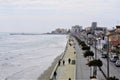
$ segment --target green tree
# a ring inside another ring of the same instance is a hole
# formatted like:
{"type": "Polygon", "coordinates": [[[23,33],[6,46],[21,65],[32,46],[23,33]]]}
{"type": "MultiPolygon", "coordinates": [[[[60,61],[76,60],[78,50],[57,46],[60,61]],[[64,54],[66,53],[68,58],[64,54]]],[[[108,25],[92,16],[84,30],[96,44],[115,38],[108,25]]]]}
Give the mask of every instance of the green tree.
{"type": "Polygon", "coordinates": [[[91,66],[89,67],[94,66],[101,67],[103,64],[101,60],[99,59],[97,60],[93,60],[88,63],[88,66],[91,66]]]}
{"type": "Polygon", "coordinates": [[[83,45],[82,50],[90,50],[90,47],[88,46],[84,46],[83,45]]]}
{"type": "Polygon", "coordinates": [[[85,58],[91,56],[93,57],[94,55],[93,51],[88,50],[84,52],[84,56],[85,58]]]}
{"type": "MultiPolygon", "coordinates": [[[[90,67],[93,66],[94,68],[101,67],[103,64],[101,60],[99,59],[97,60],[93,60],[89,62],[88,63],[89,68],[90,67]]],[[[93,76],[90,76],[90,78],[96,78],[97,70],[96,72],[96,68],[93,72],[93,76]]]]}
{"type": "Polygon", "coordinates": [[[110,77],[106,79],[108,80],[120,80],[114,76],[115,77],[110,77]]]}
{"type": "Polygon", "coordinates": [[[86,46],[85,42],[83,41],[81,41],[80,44],[82,46],[86,46]]]}

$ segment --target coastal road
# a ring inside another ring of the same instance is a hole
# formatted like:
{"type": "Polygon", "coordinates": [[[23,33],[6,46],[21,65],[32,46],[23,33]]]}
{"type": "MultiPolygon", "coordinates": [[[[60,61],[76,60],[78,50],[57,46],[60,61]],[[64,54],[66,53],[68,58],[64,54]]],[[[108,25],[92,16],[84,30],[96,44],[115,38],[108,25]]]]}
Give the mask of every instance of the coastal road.
{"type": "MultiPolygon", "coordinates": [[[[80,72],[79,74],[80,70],[80,67],[78,67],[82,64],[80,64],[80,60],[78,59],[82,58],[80,52],[81,54],[79,46],[77,45],[79,44],[75,45],[76,49],[76,77],[77,79],[75,80],[79,80],[80,76],[79,77],[80,72]]],[[[114,63],[112,62],[109,63],[110,68],[109,66],[110,72],[109,70],[110,76],[111,77],[116,76],[116,78],[120,79],[120,67],[116,67],[114,63]]],[[[102,60],[103,64],[103,66],[101,67],[105,74],[107,75],[107,59],[105,58],[101,58],[101,54],[103,54],[101,52],[97,50],[97,58],[102,60]]],[[[98,75],[99,79],[102,77],[103,77],[100,71],[98,71],[98,75]]],[[[95,52],[95,49],[92,47],[91,47],[93,52],[95,52]]],[[[81,36],[76,36],[80,38],[81,37],[83,39],[81,36]]],[[[84,41],[86,41],[85,39],[84,41]]],[[[76,42],[76,41],[75,40],[75,42],[76,42]]],[[[105,53],[105,52],[104,51],[104,53],[105,53]]],[[[98,69],[97,68],[97,70],[98,70],[98,69]]],[[[85,70],[84,69],[84,71],[85,71],[85,70]]],[[[86,75],[86,77],[87,77],[87,76],[86,75]]]]}
{"type": "MultiPolygon", "coordinates": [[[[109,64],[110,68],[109,66],[110,71],[109,69],[110,76],[117,76],[115,77],[120,79],[120,67],[116,67],[115,64],[116,63],[110,62],[109,64]]],[[[101,52],[97,50],[97,58],[101,60],[103,63],[102,69],[107,76],[107,59],[105,58],[101,58],[101,54],[103,54],[101,52]]],[[[94,53],[95,51],[95,50],[92,46],[91,48],[93,49],[91,49],[94,53]]],[[[105,51],[104,53],[106,53],[105,51]]]]}
{"type": "MultiPolygon", "coordinates": [[[[116,78],[120,79],[120,67],[116,67],[115,64],[116,63],[110,62],[109,63],[109,73],[110,77],[116,76],[116,78]]],[[[102,54],[98,49],[97,52],[97,58],[101,60],[103,63],[102,69],[107,76],[107,59],[105,58],[101,58],[101,54],[102,54]]],[[[95,54],[95,48],[91,47],[93,49],[91,49],[95,54]]],[[[78,36],[79,39],[80,37],[85,41],[88,41],[84,39],[81,37],[83,36],[78,36]]],[[[99,73],[98,76],[99,78],[99,73]]],[[[106,53],[105,51],[104,53],[106,53]]],[[[99,44],[98,45],[99,47],[99,44]]]]}

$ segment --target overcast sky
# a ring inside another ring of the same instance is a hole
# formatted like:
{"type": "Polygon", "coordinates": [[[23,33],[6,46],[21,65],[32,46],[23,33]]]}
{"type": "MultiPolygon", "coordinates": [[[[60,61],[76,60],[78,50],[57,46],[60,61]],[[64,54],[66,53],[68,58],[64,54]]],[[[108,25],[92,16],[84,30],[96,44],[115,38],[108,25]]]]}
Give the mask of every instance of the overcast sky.
{"type": "Polygon", "coordinates": [[[108,27],[113,27],[119,24],[120,24],[120,0],[0,0],[0,32],[41,32],[39,33],[45,32],[49,32],[54,29],[59,27],[62,28],[69,28],[74,25],[80,25],[84,27],[91,26],[91,22],[97,22],[99,26],[108,27]]]}

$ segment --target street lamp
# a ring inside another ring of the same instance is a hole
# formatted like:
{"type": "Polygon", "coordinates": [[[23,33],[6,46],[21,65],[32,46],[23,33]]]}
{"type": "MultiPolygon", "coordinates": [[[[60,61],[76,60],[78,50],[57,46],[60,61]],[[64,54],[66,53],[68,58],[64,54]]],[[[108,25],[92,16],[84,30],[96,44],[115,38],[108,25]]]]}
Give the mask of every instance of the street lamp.
{"type": "Polygon", "coordinates": [[[95,45],[95,59],[97,59],[97,39],[96,35],[98,34],[95,34],[95,39],[94,37],[95,45]]]}
{"type": "Polygon", "coordinates": [[[109,78],[109,39],[110,33],[106,33],[107,39],[107,78],[109,78]]]}
{"type": "Polygon", "coordinates": [[[107,34],[107,78],[109,78],[109,34],[107,34]]]}
{"type": "MultiPolygon", "coordinates": [[[[93,39],[94,42],[94,46],[93,44],[95,52],[94,55],[94,60],[97,60],[97,40],[95,36],[93,39]]],[[[97,74],[97,67],[95,65],[93,68],[93,75],[96,76],[97,74]]]]}
{"type": "Polygon", "coordinates": [[[97,40],[95,38],[95,59],[97,59],[97,40]]]}
{"type": "MultiPolygon", "coordinates": [[[[96,61],[97,59],[97,46],[96,48],[97,44],[97,40],[95,39],[94,38],[95,42],[95,57],[94,55],[95,59],[96,61]]],[[[97,67],[95,65],[94,70],[94,75],[97,75],[97,67]]]]}

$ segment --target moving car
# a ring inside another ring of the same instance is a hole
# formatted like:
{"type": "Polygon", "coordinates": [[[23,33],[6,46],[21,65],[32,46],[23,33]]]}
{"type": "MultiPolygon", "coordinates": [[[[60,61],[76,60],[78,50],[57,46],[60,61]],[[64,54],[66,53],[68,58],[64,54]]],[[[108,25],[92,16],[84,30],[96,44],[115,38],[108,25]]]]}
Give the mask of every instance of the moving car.
{"type": "Polygon", "coordinates": [[[117,60],[115,63],[116,67],[120,67],[120,60],[117,60]]]}
{"type": "Polygon", "coordinates": [[[107,58],[107,54],[103,53],[101,55],[102,58],[107,58]]]}

